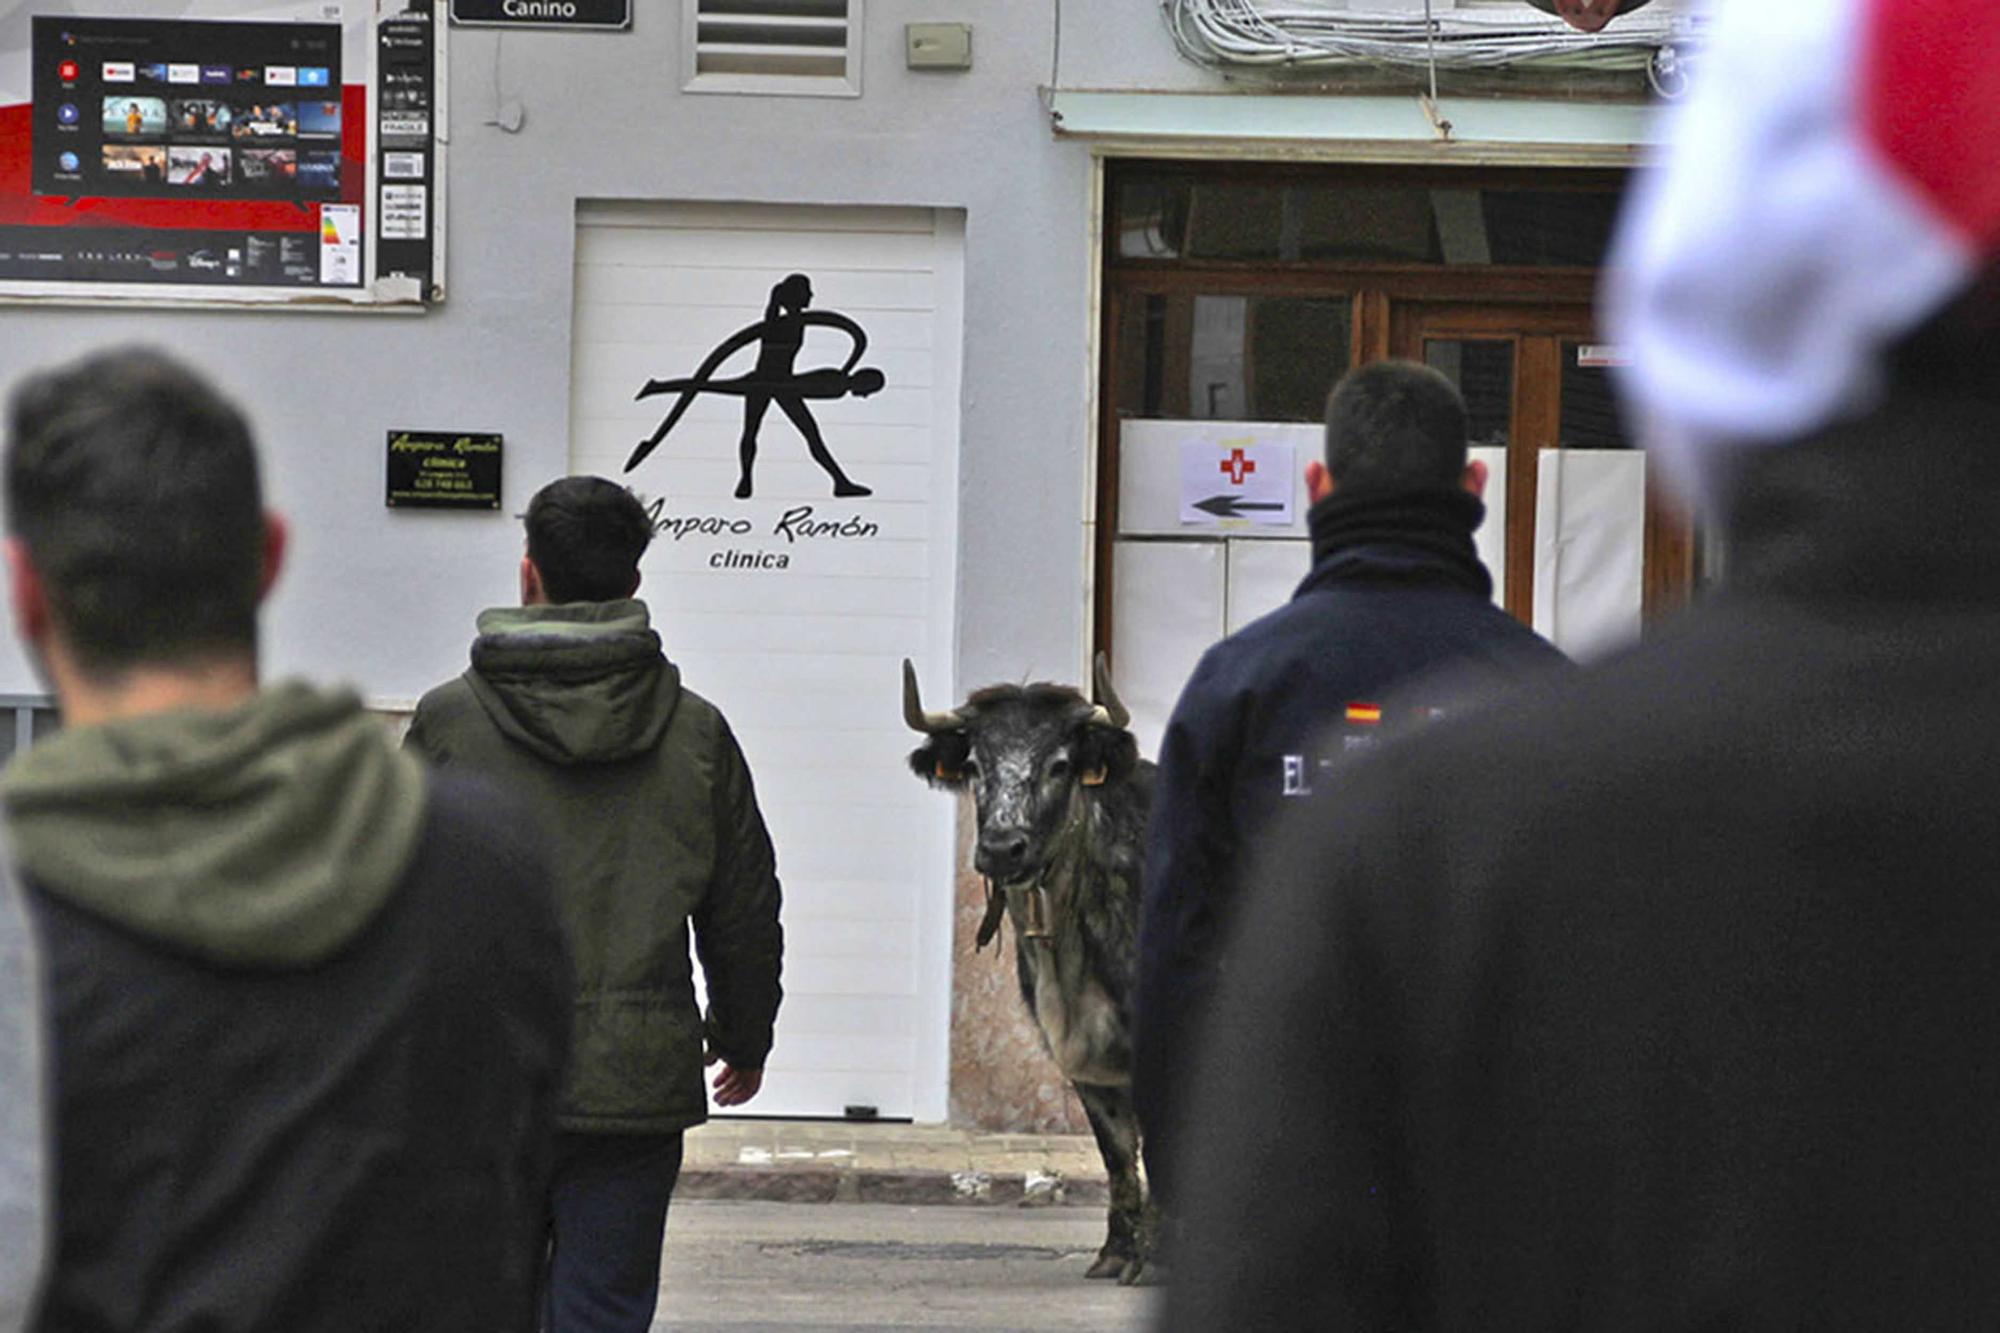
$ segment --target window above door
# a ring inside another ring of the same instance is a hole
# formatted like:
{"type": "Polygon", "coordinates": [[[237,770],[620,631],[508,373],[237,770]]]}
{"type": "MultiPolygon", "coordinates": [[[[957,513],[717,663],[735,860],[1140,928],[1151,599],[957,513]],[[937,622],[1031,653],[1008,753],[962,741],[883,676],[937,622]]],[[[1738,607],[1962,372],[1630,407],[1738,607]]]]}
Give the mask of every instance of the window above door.
{"type": "Polygon", "coordinates": [[[1268,170],[1222,174],[1171,166],[1117,172],[1113,228],[1117,248],[1112,262],[1444,265],[1591,268],[1599,264],[1608,246],[1619,197],[1589,172],[1591,188],[1550,186],[1521,176],[1512,181],[1415,174],[1336,182],[1268,170]]]}

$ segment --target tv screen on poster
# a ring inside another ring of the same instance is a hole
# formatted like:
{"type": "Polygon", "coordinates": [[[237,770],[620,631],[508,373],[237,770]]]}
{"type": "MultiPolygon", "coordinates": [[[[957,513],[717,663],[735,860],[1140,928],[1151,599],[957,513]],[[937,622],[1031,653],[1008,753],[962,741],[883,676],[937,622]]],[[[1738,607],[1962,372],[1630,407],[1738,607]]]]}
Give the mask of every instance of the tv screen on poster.
{"type": "Polygon", "coordinates": [[[95,7],[118,17],[46,13],[0,14],[0,140],[28,144],[25,155],[0,154],[0,287],[10,294],[36,282],[356,289],[367,280],[358,256],[371,148],[365,114],[372,31],[368,18],[341,17],[377,7],[367,3],[234,3],[223,0],[129,0],[95,7]]]}

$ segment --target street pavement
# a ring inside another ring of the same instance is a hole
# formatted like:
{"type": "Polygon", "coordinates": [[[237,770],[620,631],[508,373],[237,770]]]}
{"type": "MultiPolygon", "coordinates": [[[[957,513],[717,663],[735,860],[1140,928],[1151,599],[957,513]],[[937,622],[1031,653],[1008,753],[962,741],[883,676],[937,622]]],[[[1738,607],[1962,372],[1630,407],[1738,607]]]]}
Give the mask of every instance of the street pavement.
{"type": "Polygon", "coordinates": [[[815,1202],[918,1204],[986,1203],[1012,1207],[1024,1202],[1103,1206],[1109,1193],[1101,1158],[1090,1136],[991,1133],[964,1127],[902,1123],[717,1119],[688,1132],[685,1163],[674,1198],[815,1202]]]}
{"type": "Polygon", "coordinates": [[[879,1329],[963,1329],[1013,1333],[1135,1333],[1148,1327],[1159,1293],[1083,1278],[1103,1236],[1105,1214],[1097,1207],[916,1206],[836,1203],[812,1205],[739,1201],[677,1200],[671,1209],[656,1333],[835,1333],[879,1329]]]}

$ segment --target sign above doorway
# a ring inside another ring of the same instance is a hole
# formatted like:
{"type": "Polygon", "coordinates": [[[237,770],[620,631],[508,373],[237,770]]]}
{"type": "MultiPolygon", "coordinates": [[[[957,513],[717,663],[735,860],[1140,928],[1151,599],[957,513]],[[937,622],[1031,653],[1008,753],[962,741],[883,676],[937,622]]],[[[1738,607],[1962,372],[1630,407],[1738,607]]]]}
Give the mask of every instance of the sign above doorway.
{"type": "Polygon", "coordinates": [[[452,22],[459,25],[603,29],[614,30],[630,28],[632,21],[632,0],[450,0],[450,15],[452,22]]]}

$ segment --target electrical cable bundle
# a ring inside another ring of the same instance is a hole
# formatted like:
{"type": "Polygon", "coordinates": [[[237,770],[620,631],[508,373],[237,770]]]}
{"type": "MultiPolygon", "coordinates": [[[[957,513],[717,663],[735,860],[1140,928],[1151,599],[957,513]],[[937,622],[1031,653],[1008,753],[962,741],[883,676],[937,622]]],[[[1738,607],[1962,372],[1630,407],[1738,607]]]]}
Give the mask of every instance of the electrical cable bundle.
{"type": "Polygon", "coordinates": [[[1312,70],[1359,64],[1466,70],[1490,70],[1523,66],[1576,71],[1646,70],[1658,91],[1671,94],[1682,75],[1676,51],[1698,33],[1693,21],[1684,16],[1629,13],[1601,33],[1584,34],[1523,4],[1517,11],[1452,10],[1428,19],[1419,14],[1351,9],[1323,0],[1160,0],[1180,54],[1198,65],[1224,71],[1312,70]]]}

